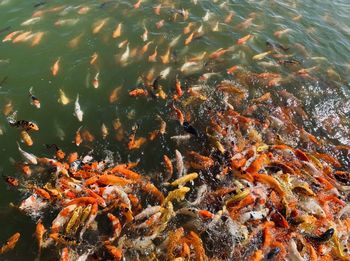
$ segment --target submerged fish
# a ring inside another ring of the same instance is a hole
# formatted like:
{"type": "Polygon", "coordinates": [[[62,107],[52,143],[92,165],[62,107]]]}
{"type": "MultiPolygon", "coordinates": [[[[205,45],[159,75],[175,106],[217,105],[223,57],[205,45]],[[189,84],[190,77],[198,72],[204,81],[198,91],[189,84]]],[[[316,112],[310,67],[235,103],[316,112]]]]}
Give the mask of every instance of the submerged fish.
{"type": "Polygon", "coordinates": [[[31,164],[36,165],[38,163],[37,158],[36,156],[30,153],[26,152],[23,150],[21,148],[18,142],[17,141],[18,149],[19,151],[26,162],[31,164]]]}
{"type": "Polygon", "coordinates": [[[37,108],[39,109],[41,106],[39,99],[34,96],[32,92],[33,91],[33,87],[32,86],[29,90],[29,95],[31,99],[31,104],[37,108]]]}
{"type": "Polygon", "coordinates": [[[78,121],[82,122],[83,118],[83,112],[80,107],[79,100],[79,95],[78,93],[76,99],[75,103],[74,114],[78,120],[78,121]]]}

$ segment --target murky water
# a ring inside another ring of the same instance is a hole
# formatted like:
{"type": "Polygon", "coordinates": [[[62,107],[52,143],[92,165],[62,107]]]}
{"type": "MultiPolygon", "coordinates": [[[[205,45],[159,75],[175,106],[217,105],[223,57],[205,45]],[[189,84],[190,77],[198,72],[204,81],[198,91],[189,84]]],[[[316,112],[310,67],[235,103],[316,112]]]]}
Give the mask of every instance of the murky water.
{"type": "MultiPolygon", "coordinates": [[[[146,174],[157,176],[163,169],[161,162],[164,153],[172,154],[177,145],[168,137],[184,133],[171,113],[170,101],[159,98],[146,97],[132,98],[127,93],[141,84],[147,78],[152,82],[162,71],[169,67],[171,73],[164,79],[160,79],[159,84],[170,97],[174,94],[176,76],[181,80],[185,89],[198,84],[207,84],[215,94],[214,86],[224,79],[237,79],[243,74],[271,72],[279,75],[279,82],[262,85],[246,84],[251,97],[256,97],[270,91],[280,103],[287,100],[285,105],[293,107],[288,99],[277,92],[285,89],[297,98],[297,108],[303,108],[308,117],[301,117],[301,123],[308,132],[334,145],[350,145],[349,99],[350,61],[350,5],[348,1],[271,1],[208,1],[144,1],[136,10],[132,1],[37,1],[0,0],[0,40],[13,31],[29,31],[27,39],[15,43],[10,41],[0,42],[0,107],[6,109],[6,105],[11,104],[19,119],[34,121],[39,125],[40,131],[31,133],[34,143],[32,147],[21,145],[25,150],[40,156],[51,156],[53,152],[43,145],[55,143],[65,151],[77,151],[82,154],[92,151],[93,156],[103,158],[106,150],[112,151],[116,160],[121,162],[140,160],[139,170],[146,174]],[[158,128],[157,113],[168,123],[168,136],[149,141],[138,150],[129,152],[126,147],[128,135],[136,122],[139,126],[138,135],[143,136],[158,128]],[[80,127],[94,136],[94,142],[85,141],[78,147],[73,143],[75,132],[80,127]],[[79,122],[73,114],[77,93],[84,114],[83,121],[79,122]],[[117,137],[112,122],[120,118],[125,137],[117,137]],[[33,86],[33,93],[41,102],[41,109],[30,105],[29,90],[33,86]],[[195,70],[182,69],[183,64],[197,58],[195,70]],[[112,91],[121,86],[117,101],[111,103],[109,99],[112,91]],[[71,102],[65,105],[59,102],[61,88],[71,102]],[[101,124],[108,127],[110,134],[106,139],[101,138],[101,124]],[[229,50],[218,58],[209,56],[220,48],[229,50]],[[59,59],[59,68],[57,76],[53,76],[50,68],[59,59]],[[252,35],[245,44],[238,45],[237,40],[247,35],[252,35]],[[113,39],[113,33],[121,22],[121,35],[113,39]],[[228,74],[226,70],[238,65],[238,74],[228,74]],[[161,57],[165,57],[170,48],[170,62],[165,64],[161,57]],[[93,53],[99,54],[96,63],[90,64],[93,53]],[[156,49],[157,53],[155,63],[148,60],[156,49]],[[269,51],[261,60],[253,56],[269,51]],[[155,7],[161,3],[160,15],[155,14],[155,7]],[[36,45],[35,40],[42,31],[42,39],[36,45]],[[185,45],[192,33],[196,32],[191,42],[185,45]],[[150,42],[147,52],[143,53],[142,48],[150,42]],[[98,78],[99,86],[94,88],[94,78],[98,78]],[[145,31],[149,32],[146,40],[141,38],[145,31]],[[129,57],[125,59],[127,47],[130,51],[129,57]],[[266,42],[275,46],[274,50],[266,42]],[[190,31],[185,35],[184,28],[190,31]]],[[[0,182],[0,223],[2,228],[0,242],[4,242],[16,230],[23,235],[15,250],[3,257],[7,260],[34,260],[38,250],[33,236],[35,222],[8,205],[11,201],[17,204],[24,196],[12,189],[4,182],[0,182]]],[[[5,115],[0,118],[0,167],[1,175],[21,176],[15,165],[21,158],[15,141],[20,141],[20,132],[9,124],[5,115]]],[[[188,108],[196,127],[201,125],[200,119],[206,119],[199,105],[188,108]]],[[[42,260],[56,260],[57,256],[47,257],[42,260]]],[[[343,155],[344,163],[348,166],[348,159],[343,155]]],[[[205,106],[218,107],[216,103],[205,106]]],[[[194,141],[192,146],[199,146],[194,141]]]]}

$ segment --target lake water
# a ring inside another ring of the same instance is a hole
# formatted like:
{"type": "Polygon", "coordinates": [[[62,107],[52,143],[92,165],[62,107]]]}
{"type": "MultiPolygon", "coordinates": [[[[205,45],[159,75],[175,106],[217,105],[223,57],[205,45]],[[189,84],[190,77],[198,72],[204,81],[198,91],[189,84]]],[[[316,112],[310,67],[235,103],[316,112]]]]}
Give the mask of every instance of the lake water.
{"type": "MultiPolygon", "coordinates": [[[[20,31],[9,41],[0,42],[0,106],[7,115],[0,116],[0,174],[23,178],[15,163],[21,161],[16,142],[21,142],[20,131],[8,123],[7,117],[17,110],[16,119],[32,121],[38,124],[40,131],[30,133],[35,145],[30,147],[20,144],[23,149],[38,156],[51,157],[53,151],[46,148],[44,144],[56,144],[66,152],[78,151],[80,155],[90,152],[96,157],[103,158],[107,150],[112,152],[116,161],[123,162],[141,160],[138,170],[146,175],[157,176],[164,168],[161,163],[164,154],[173,155],[176,148],[201,148],[197,141],[179,146],[169,137],[185,133],[172,113],[171,98],[175,90],[176,78],[180,79],[184,90],[196,85],[206,85],[209,89],[208,93],[215,95],[215,86],[224,79],[233,80],[241,79],[247,75],[268,72],[278,74],[278,82],[266,84],[246,84],[249,95],[240,105],[269,91],[277,102],[285,101],[281,90],[287,90],[298,102],[296,106],[304,110],[309,117],[301,117],[300,125],[307,131],[328,144],[350,146],[350,94],[349,90],[350,70],[350,3],[346,0],[323,1],[319,0],[302,1],[298,0],[226,1],[220,0],[176,1],[143,1],[139,8],[134,8],[135,1],[36,1],[0,0],[0,40],[13,31],[20,31]],[[139,126],[137,135],[145,137],[160,125],[156,115],[160,115],[167,123],[167,135],[145,143],[139,150],[129,151],[126,146],[128,135],[135,124],[139,126]],[[146,77],[151,82],[169,66],[170,74],[158,81],[168,98],[130,97],[128,92],[141,85],[146,77]],[[75,133],[81,125],[83,131],[89,131],[94,137],[93,142],[85,141],[78,147],[74,143],[75,133]],[[73,114],[76,95],[84,114],[82,123],[73,114]],[[30,104],[29,90],[33,86],[32,93],[41,101],[41,109],[30,104]],[[71,101],[65,105],[59,102],[61,89],[71,101]],[[113,130],[113,121],[120,120],[124,132],[113,130]],[[110,102],[111,91],[119,87],[118,100],[110,102]],[[106,139],[102,138],[101,129],[103,123],[110,131],[106,139]],[[51,68],[59,58],[59,69],[57,75],[53,76],[51,68]],[[220,48],[228,50],[219,57],[209,56],[220,48]],[[182,66],[197,57],[196,65],[187,69],[182,66]],[[248,35],[252,36],[243,44],[237,44],[237,40],[248,35]],[[227,70],[233,66],[238,66],[236,73],[228,74],[227,70]],[[26,38],[13,40],[25,31],[29,32],[26,38]],[[169,63],[163,61],[168,50],[170,50],[169,63]],[[154,62],[148,59],[157,50],[157,55],[154,62]],[[98,56],[96,62],[90,63],[95,52],[98,56]],[[143,53],[142,48],[148,43],[149,49],[143,53]],[[255,55],[270,52],[260,59],[255,55]],[[121,23],[120,36],[115,32],[121,23]],[[161,3],[159,14],[155,8],[161,3]],[[129,58],[126,52],[129,47],[129,58]]],[[[22,237],[15,249],[4,256],[2,260],[34,260],[37,255],[37,245],[33,235],[36,221],[10,206],[11,201],[16,205],[26,196],[0,181],[0,242],[4,242],[13,233],[19,231],[22,237]]],[[[187,107],[194,125],[200,128],[205,116],[202,106],[191,106],[187,107]]],[[[41,260],[57,260],[57,251],[52,250],[53,256],[44,255],[41,260]]],[[[339,155],[345,166],[350,167],[347,154],[339,155]]],[[[220,106],[214,103],[206,106],[220,106]]]]}

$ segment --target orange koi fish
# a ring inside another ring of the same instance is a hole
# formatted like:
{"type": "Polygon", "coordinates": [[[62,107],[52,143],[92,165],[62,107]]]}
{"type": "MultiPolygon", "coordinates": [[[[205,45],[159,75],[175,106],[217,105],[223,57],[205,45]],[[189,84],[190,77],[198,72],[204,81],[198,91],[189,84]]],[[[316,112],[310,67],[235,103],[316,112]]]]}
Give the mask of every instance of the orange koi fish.
{"type": "Polygon", "coordinates": [[[5,36],[3,40],[1,41],[3,42],[12,41],[13,38],[15,38],[13,37],[19,33],[24,32],[21,30],[17,31],[12,32],[5,36]]]}
{"type": "Polygon", "coordinates": [[[40,257],[42,245],[43,243],[43,238],[44,234],[46,231],[46,230],[43,224],[42,223],[41,219],[40,218],[36,226],[36,232],[35,230],[36,237],[38,244],[38,256],[40,257]]]}
{"type": "Polygon", "coordinates": [[[92,84],[95,89],[97,89],[99,86],[99,73],[98,71],[93,79],[92,84]]]}
{"type": "Polygon", "coordinates": [[[152,41],[151,41],[147,43],[142,47],[142,49],[141,53],[144,54],[146,52],[147,52],[148,49],[150,44],[154,42],[152,41]]]}
{"type": "Polygon", "coordinates": [[[188,39],[187,37],[184,43],[186,45],[190,44],[192,42],[194,34],[194,32],[192,32],[188,37],[188,39]]]}
{"type": "Polygon", "coordinates": [[[280,38],[285,34],[293,30],[289,29],[291,28],[286,28],[286,29],[274,32],[274,36],[275,36],[279,38],[280,38]]]}
{"type": "Polygon", "coordinates": [[[58,58],[51,68],[52,75],[55,76],[57,75],[60,68],[60,63],[59,65],[60,61],[60,58],[58,58]]]}
{"type": "Polygon", "coordinates": [[[240,45],[245,44],[249,39],[253,38],[253,35],[249,34],[245,36],[239,39],[238,38],[237,44],[240,45]]]}
{"type": "Polygon", "coordinates": [[[33,47],[39,45],[39,43],[40,43],[42,39],[45,34],[44,32],[39,32],[35,34],[34,35],[31,46],[33,47]]]}
{"type": "Polygon", "coordinates": [[[156,45],[155,50],[153,54],[149,56],[148,60],[150,61],[148,62],[156,62],[157,52],[157,47],[156,45]]]}
{"type": "Polygon", "coordinates": [[[159,5],[158,5],[153,8],[154,12],[156,15],[160,15],[161,5],[160,3],[159,5]]]}
{"type": "Polygon", "coordinates": [[[87,14],[90,10],[90,7],[86,6],[81,7],[78,11],[78,14],[83,15],[83,14],[87,14]]]}
{"type": "Polygon", "coordinates": [[[26,31],[28,32],[24,32],[18,35],[13,39],[12,43],[14,43],[23,42],[27,40],[30,36],[32,32],[30,31],[26,31]]]}
{"type": "Polygon", "coordinates": [[[112,36],[114,39],[120,37],[122,33],[122,23],[119,23],[115,30],[113,32],[112,36]]]}
{"type": "Polygon", "coordinates": [[[99,33],[101,30],[106,24],[109,19],[107,18],[100,20],[95,23],[93,28],[92,33],[95,34],[99,33]]]}
{"type": "Polygon", "coordinates": [[[120,86],[116,88],[112,90],[112,91],[109,97],[109,102],[112,103],[116,102],[118,100],[120,92],[121,92],[122,86],[120,86]]]}
{"type": "Polygon", "coordinates": [[[233,74],[238,68],[239,67],[235,65],[227,69],[227,74],[233,74]]]}
{"type": "Polygon", "coordinates": [[[173,165],[170,159],[167,155],[163,155],[163,160],[166,168],[169,174],[170,178],[172,177],[173,173],[173,165]]]}
{"type": "Polygon", "coordinates": [[[82,125],[76,132],[75,137],[75,141],[73,142],[77,145],[75,146],[79,146],[82,142],[83,141],[82,138],[80,131],[82,127],[82,125]]]}
{"type": "Polygon", "coordinates": [[[180,98],[183,94],[182,88],[181,87],[181,83],[179,79],[177,78],[176,77],[176,82],[175,86],[176,90],[176,99],[180,98]]]}
{"type": "Polygon", "coordinates": [[[182,126],[184,122],[185,121],[183,113],[177,108],[176,108],[174,104],[172,104],[172,108],[173,108],[176,114],[177,118],[179,121],[182,126]]]}
{"type": "Polygon", "coordinates": [[[140,6],[142,2],[142,0],[139,0],[133,5],[134,9],[138,9],[140,6]]]}
{"type": "Polygon", "coordinates": [[[165,22],[165,20],[163,19],[161,20],[156,23],[156,28],[159,29],[163,27],[165,22]]]}
{"type": "Polygon", "coordinates": [[[161,59],[163,64],[168,64],[170,61],[170,48],[168,48],[167,52],[162,56],[160,56],[161,59]]]}
{"type": "Polygon", "coordinates": [[[224,21],[224,23],[228,24],[229,23],[231,22],[234,16],[234,12],[231,11],[226,17],[224,21]]]}
{"type": "Polygon", "coordinates": [[[3,245],[0,249],[0,254],[3,254],[13,249],[16,245],[16,244],[20,237],[20,233],[16,232],[18,233],[16,233],[10,237],[6,243],[6,244],[3,245]]]}
{"type": "Polygon", "coordinates": [[[188,23],[188,25],[184,28],[183,32],[184,34],[188,34],[191,30],[192,26],[193,28],[193,23],[192,22],[188,23]]]}
{"type": "Polygon", "coordinates": [[[96,62],[98,58],[98,55],[95,51],[91,57],[90,62],[91,65],[94,65],[96,62]]]}
{"type": "Polygon", "coordinates": [[[147,90],[139,88],[129,91],[129,96],[134,97],[144,96],[148,96],[148,94],[147,90]]]}
{"type": "Polygon", "coordinates": [[[81,39],[84,34],[85,33],[82,33],[72,39],[68,42],[68,46],[71,48],[76,48],[79,44],[81,39]]]}

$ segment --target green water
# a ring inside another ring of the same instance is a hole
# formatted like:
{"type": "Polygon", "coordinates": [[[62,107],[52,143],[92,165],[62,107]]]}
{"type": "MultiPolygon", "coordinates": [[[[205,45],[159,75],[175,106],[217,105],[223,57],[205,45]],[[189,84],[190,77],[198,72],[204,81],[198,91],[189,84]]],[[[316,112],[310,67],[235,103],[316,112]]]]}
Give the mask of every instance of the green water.
{"type": "MultiPolygon", "coordinates": [[[[172,155],[177,145],[168,137],[184,133],[170,112],[169,101],[149,98],[130,98],[127,92],[138,86],[140,77],[153,70],[155,78],[163,70],[171,66],[170,76],[160,82],[168,96],[173,94],[177,74],[186,87],[196,84],[203,73],[220,73],[208,81],[208,86],[213,86],[223,79],[235,79],[225,71],[235,64],[247,71],[280,73],[286,80],[282,86],[251,89],[250,93],[274,92],[285,88],[299,99],[310,118],[303,124],[309,132],[334,144],[350,145],[349,99],[350,61],[350,27],[349,23],[350,5],[347,0],[337,1],[296,0],[282,1],[221,1],[198,0],[197,4],[193,1],[157,1],[145,0],[137,10],[133,8],[134,1],[48,1],[35,9],[36,1],[0,0],[0,30],[10,28],[0,33],[0,40],[12,31],[20,30],[45,33],[39,45],[31,47],[32,39],[22,43],[0,42],[0,81],[5,78],[0,88],[0,108],[11,101],[19,119],[31,120],[39,125],[41,131],[31,133],[34,143],[33,147],[21,146],[27,151],[39,156],[52,157],[52,151],[45,148],[44,144],[56,144],[66,152],[77,151],[81,154],[94,150],[93,155],[102,158],[106,149],[112,151],[116,160],[121,162],[141,160],[139,170],[146,174],[156,175],[163,169],[160,163],[164,154],[172,155]],[[127,135],[135,123],[139,124],[138,136],[145,136],[160,125],[155,114],[161,115],[168,124],[168,136],[145,144],[140,150],[130,152],[126,149],[127,135]],[[270,69],[251,59],[254,55],[267,51],[266,41],[277,43],[289,48],[284,54],[300,62],[296,70],[287,66],[278,65],[276,58],[269,56],[262,61],[277,64],[270,69]],[[205,64],[202,70],[185,75],[180,70],[181,66],[192,57],[199,55],[205,51],[209,54],[220,48],[226,48],[235,47],[218,60],[204,59],[205,64]],[[79,147],[72,143],[76,130],[81,126],[96,136],[93,143],[85,142],[79,147]],[[192,31],[203,25],[204,35],[185,47],[184,42],[189,35],[184,35],[183,30],[189,22],[193,23],[192,31]],[[119,60],[127,47],[117,48],[123,40],[128,40],[131,53],[135,50],[137,54],[129,59],[124,67],[119,60]],[[125,133],[124,141],[116,141],[112,123],[117,117],[121,120],[125,133]],[[159,56],[166,52],[170,42],[180,35],[178,43],[172,48],[172,59],[169,64],[163,64],[159,56]],[[311,74],[316,80],[308,81],[292,76],[298,69],[316,67],[311,74]],[[74,100],[79,92],[81,108],[84,112],[83,123],[78,122],[74,114],[74,100]],[[153,42],[143,56],[139,52],[145,43],[141,38],[145,27],[149,30],[148,39],[153,42]],[[45,11],[37,23],[25,26],[20,25],[40,9],[45,11]],[[28,92],[30,86],[41,102],[40,110],[31,105],[28,92]],[[110,104],[109,99],[110,92],[118,86],[123,86],[117,102],[110,104]],[[96,34],[91,33],[95,23],[108,17],[106,25],[96,34]],[[65,106],[59,103],[59,89],[63,89],[71,102],[65,106]],[[60,19],[77,19],[76,24],[57,26],[53,25],[60,19]],[[111,132],[106,141],[102,139],[100,128],[103,122],[111,132]],[[249,33],[255,36],[244,45],[236,45],[237,40],[249,33]],[[50,68],[60,57],[60,69],[56,77],[52,76],[50,68]],[[111,38],[118,23],[122,23],[122,35],[116,39],[111,38]],[[189,17],[186,21],[179,13],[174,21],[174,14],[180,9],[189,10],[189,17]],[[243,29],[236,26],[250,17],[255,17],[249,27],[243,29]],[[157,45],[157,62],[152,63],[147,60],[157,45]],[[287,28],[292,29],[278,39],[273,33],[287,28]],[[99,71],[99,88],[93,88],[92,80],[99,71]],[[68,42],[81,35],[78,45],[72,48],[68,42]],[[99,53],[96,65],[90,65],[91,55],[99,53]],[[162,6],[159,16],[154,13],[153,8],[161,2],[162,6]],[[77,14],[81,7],[91,8],[86,14],[77,14]],[[225,19],[232,10],[234,14],[232,21],[225,23],[225,19]],[[158,30],[155,24],[164,18],[165,24],[158,30]],[[203,19],[208,9],[210,13],[209,21],[203,19]],[[60,6],[60,10],[51,12],[46,11],[60,6]],[[218,21],[218,31],[213,30],[218,21]]],[[[16,204],[25,196],[0,181],[0,243],[4,241],[17,230],[23,235],[15,250],[3,256],[1,260],[33,260],[37,253],[37,246],[34,239],[35,221],[9,206],[10,201],[16,204]]],[[[21,160],[16,143],[20,138],[19,131],[8,124],[6,117],[2,115],[0,119],[1,136],[0,141],[0,174],[21,177],[13,163],[21,160]]],[[[57,260],[57,256],[44,256],[42,260],[57,260]]],[[[190,111],[195,115],[203,116],[200,111],[190,111]]]]}

